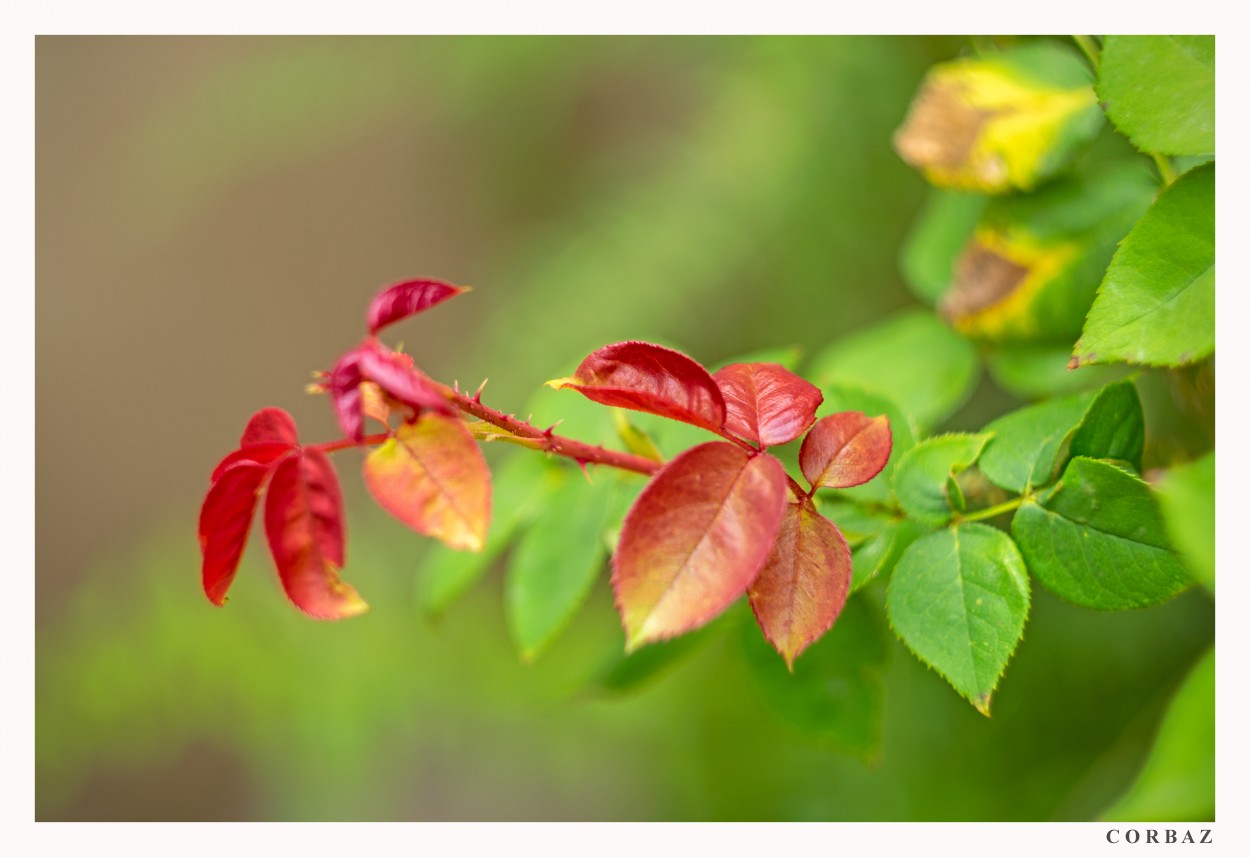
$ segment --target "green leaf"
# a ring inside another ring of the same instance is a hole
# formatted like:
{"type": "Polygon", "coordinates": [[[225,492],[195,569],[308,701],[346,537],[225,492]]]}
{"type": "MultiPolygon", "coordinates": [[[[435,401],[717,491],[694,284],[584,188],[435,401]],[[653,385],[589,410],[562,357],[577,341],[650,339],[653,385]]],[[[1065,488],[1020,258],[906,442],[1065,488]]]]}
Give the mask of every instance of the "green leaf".
{"type": "Polygon", "coordinates": [[[880,753],[883,712],[883,671],[890,657],[889,636],[876,609],[858,596],[849,598],[835,625],[795,662],[792,674],[754,626],[742,622],[742,641],[748,667],[768,707],[810,740],[827,749],[872,760],[880,753]]]}
{"type": "Polygon", "coordinates": [[[1024,501],[1012,521],[1012,533],[1031,572],[1051,591],[1078,605],[1105,610],[1127,609],[1161,603],[1178,594],[1191,583],[1190,576],[1170,546],[1157,503],[1150,487],[1138,478],[1106,462],[1080,457],[1072,459],[1055,488],[1044,499],[1024,501]]]}
{"type": "Polygon", "coordinates": [[[1195,155],[1215,153],[1215,41],[1212,35],[1153,36],[1108,36],[1102,49],[1097,90],[1112,123],[1143,152],[1170,155],[1195,155]]]}
{"type": "Polygon", "coordinates": [[[1071,371],[1068,367],[1072,349],[1066,344],[1034,344],[1012,343],[999,346],[987,356],[986,367],[994,381],[1005,390],[1023,399],[1036,399],[1095,389],[1123,376],[1130,369],[1122,365],[1082,367],[1081,371],[1071,371]]]}
{"type": "Polygon", "coordinates": [[[547,496],[563,478],[567,465],[549,462],[540,455],[527,451],[518,451],[492,475],[492,521],[483,550],[476,553],[451,550],[440,544],[431,545],[416,573],[415,596],[419,610],[429,618],[437,619],[480,578],[512,540],[519,530],[543,511],[547,496]]]}
{"type": "Polygon", "coordinates": [[[856,503],[818,499],[818,509],[839,527],[852,550],[852,570],[851,593],[856,591],[878,576],[888,574],[904,551],[912,542],[929,532],[930,528],[915,521],[886,513],[856,503]]]}
{"type": "Polygon", "coordinates": [[[604,568],[607,549],[604,534],[620,477],[610,472],[599,472],[590,484],[577,470],[566,468],[562,482],[548,497],[542,514],[522,537],[511,555],[506,572],[504,593],[508,625],[523,660],[532,662],[565,627],[582,605],[600,571],[604,568]]]}
{"type": "Polygon", "coordinates": [[[1215,168],[1213,164],[1190,170],[1165,191],[1123,241],[1107,271],[1074,350],[1072,366],[1116,362],[1171,366],[1195,362],[1214,352],[1215,270],[1215,168]]]}
{"type": "Polygon", "coordinates": [[[835,384],[851,385],[892,398],[904,411],[913,416],[920,429],[927,430],[955,412],[971,394],[979,377],[979,361],[974,347],[927,311],[913,310],[892,317],[881,323],[843,338],[817,355],[809,368],[809,376],[822,388],[835,384]]]}
{"type": "Polygon", "coordinates": [[[1095,396],[1092,392],[1050,400],[1009,413],[989,423],[983,431],[992,436],[978,462],[979,469],[995,485],[1017,493],[1023,493],[1033,487],[1047,484],[1055,477],[1064,443],[1081,422],[1095,396]]]}
{"type": "Polygon", "coordinates": [[[1069,449],[1069,457],[1085,457],[1127,462],[1140,472],[1145,430],[1142,408],[1136,388],[1131,381],[1126,380],[1109,385],[1100,392],[1089,407],[1072,437],[1069,449]]]}
{"type": "Polygon", "coordinates": [[[841,412],[858,411],[872,418],[884,413],[889,419],[892,442],[890,457],[880,474],[865,484],[846,489],[839,489],[836,494],[856,500],[881,503],[890,502],[892,498],[890,483],[894,467],[902,454],[915,445],[917,433],[913,420],[897,403],[888,397],[850,384],[829,384],[821,387],[824,401],[818,412],[818,418],[841,412]]]}
{"type": "Polygon", "coordinates": [[[925,440],[903,455],[893,476],[893,489],[900,505],[909,516],[919,521],[934,525],[941,525],[950,521],[953,513],[947,482],[949,477],[973,465],[990,438],[989,434],[961,434],[942,435],[925,440]]]}
{"type": "Polygon", "coordinates": [[[1103,816],[1104,821],[1212,821],[1215,816],[1215,654],[1213,648],[1208,650],[1194,667],[1174,696],[1164,717],[1145,765],[1133,785],[1103,816]]]}
{"type": "Polygon", "coordinates": [[[973,232],[986,205],[987,198],[983,196],[931,188],[922,211],[912,226],[901,252],[900,264],[904,278],[914,294],[931,304],[935,303],[951,283],[956,262],[973,232]]]}
{"type": "Polygon", "coordinates": [[[895,632],[914,653],[943,676],[983,714],[988,716],[991,696],[1022,634],[1029,607],[1029,585],[1024,563],[1015,545],[1006,534],[988,526],[974,523],[956,526],[926,536],[908,547],[894,571],[887,593],[887,612],[895,632]]]}
{"type": "Polygon", "coordinates": [[[1159,485],[1160,504],[1169,536],[1196,579],[1213,593],[1215,586],[1215,453],[1211,452],[1199,459],[1169,470],[1159,485]]]}

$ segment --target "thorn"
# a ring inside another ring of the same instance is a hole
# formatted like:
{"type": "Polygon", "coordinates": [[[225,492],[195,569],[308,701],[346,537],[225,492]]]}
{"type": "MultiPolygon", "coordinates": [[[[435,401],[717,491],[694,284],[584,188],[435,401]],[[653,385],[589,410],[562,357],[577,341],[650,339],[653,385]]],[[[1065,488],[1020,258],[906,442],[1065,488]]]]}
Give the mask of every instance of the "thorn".
{"type": "Polygon", "coordinates": [[[564,420],[562,419],[557,421],[543,431],[544,436],[549,439],[552,437],[554,429],[560,425],[564,420]]]}
{"type": "Polygon", "coordinates": [[[483,380],[477,389],[473,397],[473,401],[480,403],[482,393],[489,379],[488,378],[483,380]]]}
{"type": "Polygon", "coordinates": [[[588,462],[579,458],[578,459],[574,459],[581,470],[589,485],[594,483],[593,482],[587,466],[588,462]]]}
{"type": "Polygon", "coordinates": [[[458,382],[458,380],[453,379],[453,389],[456,395],[460,395],[461,393],[458,382]]]}

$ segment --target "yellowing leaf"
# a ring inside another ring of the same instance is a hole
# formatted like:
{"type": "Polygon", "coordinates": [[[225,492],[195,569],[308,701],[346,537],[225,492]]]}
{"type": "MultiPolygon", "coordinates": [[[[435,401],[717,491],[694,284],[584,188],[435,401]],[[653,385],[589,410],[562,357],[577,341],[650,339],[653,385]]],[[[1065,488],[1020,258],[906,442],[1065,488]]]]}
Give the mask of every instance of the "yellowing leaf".
{"type": "Polygon", "coordinates": [[[1056,44],[1042,43],[980,58],[960,59],[933,67],[893,140],[900,156],[938,187],[998,193],[1016,189],[1029,190],[1065,164],[1077,146],[1095,137],[1103,122],[1090,74],[1079,57],[1056,44]]]}

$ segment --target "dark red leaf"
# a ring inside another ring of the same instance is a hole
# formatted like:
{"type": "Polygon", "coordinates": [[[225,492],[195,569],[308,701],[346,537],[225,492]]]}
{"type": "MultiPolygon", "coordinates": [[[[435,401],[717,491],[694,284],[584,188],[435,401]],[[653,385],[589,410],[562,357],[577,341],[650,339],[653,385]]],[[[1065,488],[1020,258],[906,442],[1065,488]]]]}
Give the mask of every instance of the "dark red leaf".
{"type": "Polygon", "coordinates": [[[713,376],[724,398],[726,409],[725,429],[743,438],[758,442],[765,447],[784,444],[800,436],[814,422],[816,410],[823,401],[823,395],[818,388],[778,364],[762,363],[738,363],[724,367],[713,376]]]}
{"type": "Polygon", "coordinates": [[[215,483],[229,467],[242,462],[249,462],[268,466],[295,448],[287,443],[258,443],[234,451],[227,455],[217,466],[212,474],[211,480],[215,483]]]}
{"type": "Polygon", "coordinates": [[[280,462],[273,471],[265,507],[266,535],[286,594],[297,607],[315,618],[337,619],[363,613],[367,608],[354,589],[341,581],[338,573],[344,562],[343,504],[337,476],[327,456],[318,449],[304,449],[280,462]]]}
{"type": "Polygon", "coordinates": [[[888,462],[892,446],[892,438],[888,418],[883,415],[871,419],[859,412],[843,412],[824,417],[814,425],[801,446],[799,458],[800,467],[805,477],[814,487],[845,488],[865,483],[877,475],[888,462]]]}
{"type": "Polygon", "coordinates": [[[627,341],[606,346],[595,351],[582,362],[574,376],[547,383],[557,388],[569,387],[602,404],[652,413],[717,431],[725,422],[725,403],[719,388],[704,367],[680,352],[645,342],[627,341]]]}
{"type": "Polygon", "coordinates": [[[684,451],[656,474],[626,515],[613,565],[612,583],[630,648],[682,633],[705,624],[721,612],[754,581],[774,545],[785,506],[786,476],[779,461],[768,455],[752,455],[734,444],[713,441],[684,451]]]}
{"type": "Polygon", "coordinates": [[[297,426],[289,413],[277,407],[266,407],[255,413],[250,419],[240,441],[240,446],[244,447],[258,444],[277,443],[293,446],[298,444],[297,426]]]}
{"type": "Polygon", "coordinates": [[[758,577],[748,592],[750,603],[763,634],[791,666],[796,657],[831,627],[844,606],[850,587],[852,572],[852,558],[847,542],[837,527],[817,512],[810,501],[787,503],[775,545],[758,577]]]}
{"type": "Polygon", "coordinates": [[[370,303],[367,313],[367,321],[370,333],[375,334],[385,326],[430,308],[446,300],[469,290],[467,287],[458,287],[442,281],[425,279],[415,279],[394,284],[381,291],[370,303]]]}
{"type": "Polygon", "coordinates": [[[211,602],[219,606],[223,604],[226,592],[232,582],[245,547],[258,496],[268,468],[264,465],[243,460],[225,469],[208,492],[202,507],[199,520],[199,538],[202,554],[202,581],[205,592],[211,602]]]}
{"type": "Polygon", "coordinates": [[[454,413],[454,409],[446,397],[431,380],[414,368],[411,357],[388,349],[375,339],[369,338],[343,356],[329,373],[326,388],[331,396],[340,425],[345,435],[359,441],[363,435],[363,405],[361,383],[370,380],[383,392],[397,400],[414,408],[417,412],[426,409],[448,414],[454,413]]]}

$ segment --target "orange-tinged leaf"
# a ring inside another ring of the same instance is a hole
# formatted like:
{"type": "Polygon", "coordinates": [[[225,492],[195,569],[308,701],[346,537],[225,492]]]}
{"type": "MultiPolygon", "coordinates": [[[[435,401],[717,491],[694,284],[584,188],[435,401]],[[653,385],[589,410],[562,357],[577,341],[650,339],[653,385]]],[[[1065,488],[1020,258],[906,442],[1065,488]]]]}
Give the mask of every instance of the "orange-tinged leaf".
{"type": "Polygon", "coordinates": [[[226,468],[217,476],[203,503],[199,520],[199,538],[202,554],[202,582],[206,595],[213,604],[220,606],[224,603],[226,593],[233,580],[246,543],[258,497],[268,469],[266,465],[242,460],[226,468]]]}
{"type": "Polygon", "coordinates": [[[339,619],[359,614],[369,609],[351,586],[341,581],[338,573],[344,563],[343,503],[337,476],[327,456],[318,449],[304,449],[280,462],[273,470],[264,511],[266,533],[284,591],[297,607],[314,618],[339,619]]]}
{"type": "Polygon", "coordinates": [[[724,399],[716,383],[706,369],[691,358],[677,351],[647,342],[627,341],[604,346],[584,359],[574,376],[547,382],[558,389],[568,387],[601,404],[651,413],[717,431],[724,424],[726,412],[724,399]]]}
{"type": "Polygon", "coordinates": [[[415,279],[394,284],[381,291],[370,303],[367,313],[367,321],[370,333],[375,334],[383,327],[428,309],[448,299],[468,291],[469,287],[461,287],[437,280],[427,279],[415,279]]]}
{"type": "Polygon", "coordinates": [[[437,538],[453,548],[478,552],[483,547],[490,517],[490,475],[485,460],[470,431],[460,419],[427,412],[417,422],[401,426],[392,438],[369,454],[363,468],[367,486],[379,504],[398,519],[420,533],[437,538]]]}
{"type": "Polygon", "coordinates": [[[823,401],[823,395],[818,388],[778,364],[762,363],[739,363],[726,366],[713,375],[724,398],[727,410],[725,429],[745,439],[758,442],[765,447],[783,444],[796,439],[814,422],[817,409],[823,401]]]}
{"type": "Polygon", "coordinates": [[[831,627],[845,604],[852,578],[852,558],[847,542],[837,527],[817,512],[810,501],[787,503],[775,545],[758,577],[747,594],[762,633],[792,668],[793,660],[831,627]]]}
{"type": "Polygon", "coordinates": [[[804,476],[814,487],[845,488],[862,484],[872,479],[886,466],[892,446],[892,438],[888,417],[882,415],[871,419],[861,412],[841,412],[822,418],[813,427],[805,439],[800,450],[799,463],[804,476]]]}
{"type": "Polygon", "coordinates": [[[613,564],[612,584],[630,648],[683,633],[709,622],[752,584],[772,549],[785,507],[786,477],[780,461],[768,455],[753,455],[733,444],[715,441],[688,449],[659,471],[637,499],[625,519],[613,564]]]}
{"type": "Polygon", "coordinates": [[[294,447],[298,442],[296,425],[292,417],[284,410],[274,407],[266,407],[255,413],[250,419],[240,440],[240,446],[245,447],[258,444],[279,443],[294,447]]]}

